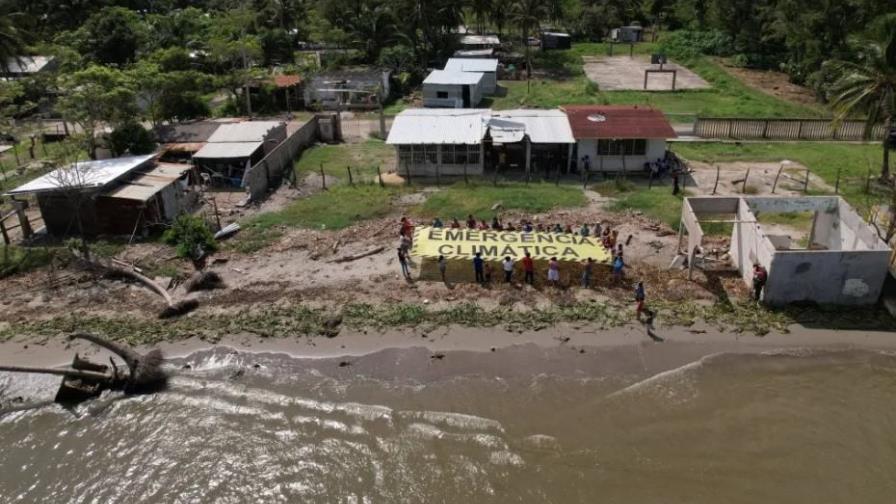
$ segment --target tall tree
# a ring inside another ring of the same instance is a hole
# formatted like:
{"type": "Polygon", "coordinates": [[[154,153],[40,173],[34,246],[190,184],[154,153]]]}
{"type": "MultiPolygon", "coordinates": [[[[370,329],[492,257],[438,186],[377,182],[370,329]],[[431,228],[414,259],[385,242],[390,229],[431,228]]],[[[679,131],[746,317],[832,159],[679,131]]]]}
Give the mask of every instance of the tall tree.
{"type": "Polygon", "coordinates": [[[884,138],[882,142],[883,156],[880,180],[889,182],[891,177],[889,163],[890,134],[896,118],[896,14],[890,14],[880,20],[871,37],[864,41],[858,62],[840,60],[831,62],[832,69],[838,77],[832,89],[833,94],[831,105],[835,113],[835,124],[851,116],[863,114],[866,118],[865,137],[869,138],[875,125],[884,124],[884,138]]]}
{"type": "Polygon", "coordinates": [[[10,10],[10,6],[6,4],[2,4],[0,8],[0,70],[8,71],[10,64],[21,63],[20,57],[25,54],[27,35],[21,28],[24,20],[24,15],[20,12],[15,12],[10,10]]]}
{"type": "Polygon", "coordinates": [[[476,20],[476,32],[482,34],[484,25],[488,22],[490,14],[494,8],[492,0],[470,0],[470,9],[476,20]]]}
{"type": "Polygon", "coordinates": [[[97,134],[104,125],[112,125],[132,117],[136,114],[135,86],[131,79],[121,71],[107,67],[92,65],[83,70],[60,77],[59,87],[61,95],[58,104],[58,109],[66,121],[77,125],[83,133],[83,144],[91,158],[96,159],[97,134]]]}
{"type": "Polygon", "coordinates": [[[540,21],[547,16],[547,4],[542,0],[516,0],[511,6],[511,16],[521,30],[522,41],[525,46],[527,80],[531,78],[531,70],[532,66],[531,57],[531,50],[528,38],[531,34],[533,29],[540,27],[540,21]]]}
{"type": "Polygon", "coordinates": [[[145,31],[143,22],[135,12],[122,7],[107,7],[93,15],[88,20],[78,31],[78,35],[82,52],[96,62],[101,64],[123,66],[136,60],[137,52],[145,38],[145,31]]]}

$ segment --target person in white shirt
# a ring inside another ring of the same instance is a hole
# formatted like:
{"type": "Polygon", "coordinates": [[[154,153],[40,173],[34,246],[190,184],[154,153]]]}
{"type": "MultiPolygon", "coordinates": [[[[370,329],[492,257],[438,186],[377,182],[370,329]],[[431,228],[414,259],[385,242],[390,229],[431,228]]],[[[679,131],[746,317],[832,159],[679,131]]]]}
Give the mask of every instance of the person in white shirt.
{"type": "Polygon", "coordinates": [[[514,262],[508,255],[504,259],[503,264],[502,262],[505,278],[505,282],[509,284],[512,280],[512,275],[514,266],[514,262]]]}

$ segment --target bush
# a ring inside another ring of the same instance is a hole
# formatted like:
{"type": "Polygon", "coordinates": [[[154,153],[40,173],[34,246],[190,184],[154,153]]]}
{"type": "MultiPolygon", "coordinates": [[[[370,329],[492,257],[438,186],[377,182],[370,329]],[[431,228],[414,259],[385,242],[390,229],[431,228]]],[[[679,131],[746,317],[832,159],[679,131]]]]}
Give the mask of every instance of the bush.
{"type": "Polygon", "coordinates": [[[734,52],[733,40],[729,35],[717,30],[702,31],[688,30],[679,30],[667,34],[660,45],[660,52],[664,52],[669,56],[678,59],[685,59],[695,57],[700,55],[729,56],[734,52]]]}
{"type": "Polygon", "coordinates": [[[139,155],[151,153],[155,150],[156,143],[151,133],[138,122],[136,120],[130,119],[117,127],[109,136],[109,147],[114,157],[120,156],[126,153],[133,155],[139,155]]]}
{"type": "Polygon", "coordinates": [[[163,239],[165,243],[175,246],[179,257],[193,257],[199,255],[200,251],[208,253],[217,250],[218,245],[213,234],[203,219],[189,215],[181,215],[176,219],[171,228],[164,232],[163,239]]]}

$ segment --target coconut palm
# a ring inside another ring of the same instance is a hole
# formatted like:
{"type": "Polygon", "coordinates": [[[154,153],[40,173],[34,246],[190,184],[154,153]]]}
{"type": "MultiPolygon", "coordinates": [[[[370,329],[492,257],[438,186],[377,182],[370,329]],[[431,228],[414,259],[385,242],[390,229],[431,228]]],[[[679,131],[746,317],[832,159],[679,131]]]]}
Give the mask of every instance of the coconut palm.
{"type": "Polygon", "coordinates": [[[542,0],[516,0],[510,7],[511,19],[520,27],[522,34],[522,40],[525,45],[526,52],[527,72],[527,81],[531,76],[531,50],[528,42],[528,38],[533,28],[540,26],[541,20],[547,18],[547,4],[542,0]]]}
{"type": "Polygon", "coordinates": [[[834,124],[837,125],[848,117],[862,115],[866,116],[865,138],[871,138],[874,127],[880,124],[884,125],[883,156],[881,171],[881,181],[890,181],[889,156],[889,141],[891,129],[896,125],[896,14],[890,14],[881,20],[872,39],[865,41],[865,47],[857,62],[835,61],[830,63],[837,78],[832,88],[831,106],[835,114],[834,124]]]}

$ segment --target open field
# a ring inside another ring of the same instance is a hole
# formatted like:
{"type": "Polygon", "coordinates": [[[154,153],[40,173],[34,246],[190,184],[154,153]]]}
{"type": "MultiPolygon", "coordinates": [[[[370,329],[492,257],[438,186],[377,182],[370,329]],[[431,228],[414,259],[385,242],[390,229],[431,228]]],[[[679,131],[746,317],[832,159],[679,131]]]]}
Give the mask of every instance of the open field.
{"type": "Polygon", "coordinates": [[[600,89],[606,91],[636,90],[665,91],[673,91],[673,74],[665,71],[675,71],[674,78],[674,90],[707,89],[711,86],[687,67],[670,60],[663,68],[664,72],[652,72],[648,75],[646,90],[644,86],[646,70],[659,70],[659,65],[652,65],[648,56],[639,55],[632,58],[627,56],[599,57],[590,56],[585,58],[584,71],[589,80],[597,84],[600,89]]]}
{"type": "Polygon", "coordinates": [[[300,177],[310,173],[319,173],[321,165],[327,175],[344,179],[348,178],[346,167],[351,167],[354,180],[374,180],[376,176],[376,169],[378,165],[383,174],[394,168],[395,160],[395,149],[381,140],[375,139],[369,139],[359,143],[347,143],[330,145],[319,144],[304,151],[301,156],[295,163],[296,172],[300,177]]]}
{"type": "Polygon", "coordinates": [[[587,201],[579,188],[571,186],[546,183],[532,183],[528,185],[521,183],[503,183],[495,187],[483,181],[468,186],[460,182],[435,192],[416,210],[416,214],[422,217],[431,218],[438,216],[447,221],[455,217],[462,222],[469,213],[481,219],[489,219],[508,210],[515,210],[531,213],[540,213],[555,209],[577,207],[583,206],[587,201]]]}

